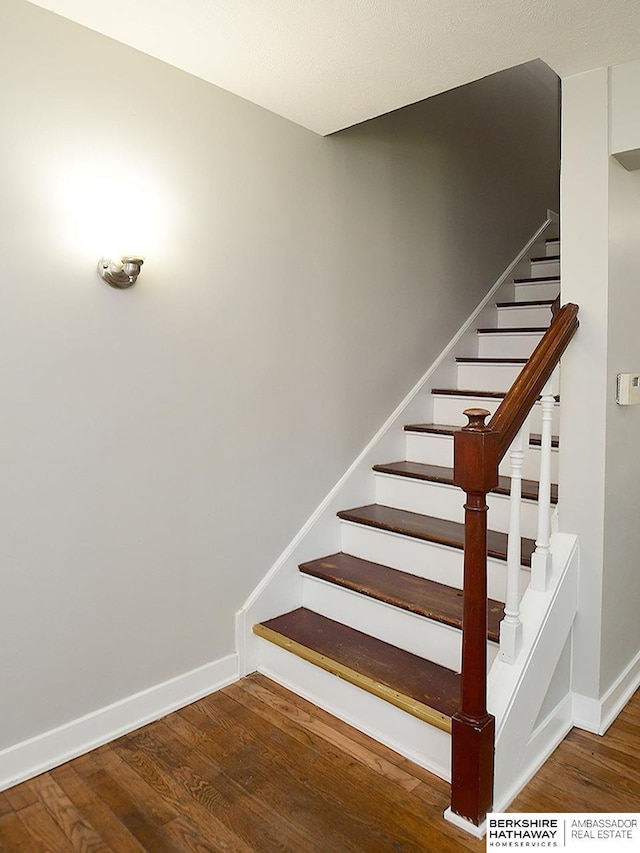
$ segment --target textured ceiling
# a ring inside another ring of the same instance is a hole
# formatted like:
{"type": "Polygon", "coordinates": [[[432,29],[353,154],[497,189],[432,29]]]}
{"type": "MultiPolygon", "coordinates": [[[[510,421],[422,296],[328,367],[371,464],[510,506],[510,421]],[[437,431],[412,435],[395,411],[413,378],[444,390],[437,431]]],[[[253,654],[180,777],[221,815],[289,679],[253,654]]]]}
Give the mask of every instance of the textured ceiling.
{"type": "Polygon", "coordinates": [[[640,0],[107,0],[29,0],[39,5],[222,87],[323,135],[531,59],[542,58],[561,76],[640,58],[640,0]]]}

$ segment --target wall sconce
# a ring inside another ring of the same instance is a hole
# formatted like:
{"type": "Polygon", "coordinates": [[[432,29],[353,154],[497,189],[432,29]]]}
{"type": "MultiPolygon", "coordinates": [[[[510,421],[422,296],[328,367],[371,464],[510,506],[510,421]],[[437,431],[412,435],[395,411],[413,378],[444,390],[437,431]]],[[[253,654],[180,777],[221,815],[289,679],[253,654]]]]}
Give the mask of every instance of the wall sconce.
{"type": "Polygon", "coordinates": [[[143,258],[129,257],[123,257],[118,261],[102,258],[98,264],[97,270],[99,277],[112,287],[119,289],[126,289],[134,285],[141,271],[141,267],[144,262],[143,258]]]}

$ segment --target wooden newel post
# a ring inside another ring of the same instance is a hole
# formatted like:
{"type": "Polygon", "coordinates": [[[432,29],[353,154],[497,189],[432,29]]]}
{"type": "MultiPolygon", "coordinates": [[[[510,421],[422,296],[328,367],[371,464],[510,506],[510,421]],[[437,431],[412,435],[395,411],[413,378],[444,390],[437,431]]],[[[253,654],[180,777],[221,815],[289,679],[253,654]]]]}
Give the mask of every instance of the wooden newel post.
{"type": "Polygon", "coordinates": [[[490,413],[483,409],[469,409],[464,412],[469,422],[454,438],[454,482],[466,492],[465,518],[463,620],[461,695],[461,708],[452,721],[452,769],[451,810],[477,826],[481,824],[493,804],[493,787],[495,720],[486,710],[487,639],[487,511],[486,496],[498,483],[499,435],[484,423],[490,413]]]}

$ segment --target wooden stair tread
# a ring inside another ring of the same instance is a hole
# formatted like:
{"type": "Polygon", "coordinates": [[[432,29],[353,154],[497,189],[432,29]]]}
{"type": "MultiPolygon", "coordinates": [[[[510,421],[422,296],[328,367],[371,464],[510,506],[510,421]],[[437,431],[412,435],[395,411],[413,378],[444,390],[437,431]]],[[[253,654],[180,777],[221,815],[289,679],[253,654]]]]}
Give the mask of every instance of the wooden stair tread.
{"type": "Polygon", "coordinates": [[[496,303],[496,308],[510,308],[533,307],[551,307],[555,300],[531,300],[516,302],[515,301],[509,302],[502,302],[496,303]]]}
{"type": "Polygon", "coordinates": [[[404,426],[404,430],[410,432],[420,432],[433,434],[452,435],[462,429],[462,426],[455,425],[426,423],[424,424],[410,424],[404,426]]]}
{"type": "MultiPolygon", "coordinates": [[[[506,392],[502,391],[481,391],[469,389],[434,388],[430,391],[432,395],[441,395],[467,397],[483,398],[502,399],[506,396],[506,392]]],[[[561,401],[559,395],[555,395],[555,402],[561,401]]]]}
{"type": "MultiPolygon", "coordinates": [[[[454,485],[453,478],[453,468],[410,461],[398,461],[393,463],[378,464],[373,466],[374,471],[431,482],[441,483],[447,485],[454,485]]],[[[537,501],[539,484],[536,480],[521,479],[522,498],[537,501]]],[[[496,494],[509,495],[511,486],[511,478],[507,476],[500,476],[498,486],[491,491],[496,494]]],[[[558,495],[558,484],[551,484],[551,503],[557,503],[558,495]]]]}
{"type": "Polygon", "coordinates": [[[519,278],[514,279],[514,283],[519,284],[546,283],[551,283],[555,282],[560,283],[560,276],[556,275],[552,276],[519,278]]]}
{"type": "Polygon", "coordinates": [[[447,731],[451,730],[451,716],[458,711],[460,692],[460,676],[453,671],[301,607],[300,608],[255,626],[254,632],[332,673],[386,700],[419,718],[447,731]]]}
{"type": "Polygon", "coordinates": [[[500,391],[481,391],[469,389],[441,388],[434,388],[430,390],[432,395],[440,395],[472,397],[482,397],[496,399],[502,399],[506,396],[506,392],[500,391]]]}
{"type": "Polygon", "coordinates": [[[507,364],[511,365],[522,364],[527,364],[528,358],[493,357],[456,357],[456,363],[467,364],[471,363],[484,364],[507,364]]]}
{"type": "MultiPolygon", "coordinates": [[[[299,569],[304,573],[351,590],[458,629],[462,628],[462,608],[463,594],[462,590],[413,575],[341,552],[302,564],[299,569]]],[[[488,639],[499,642],[499,625],[504,616],[504,606],[502,602],[488,599],[488,639]]]]}
{"type": "Polygon", "coordinates": [[[502,328],[489,327],[485,328],[477,328],[477,334],[505,334],[503,335],[522,333],[544,333],[548,330],[547,327],[512,327],[502,328]]]}
{"type": "MultiPolygon", "coordinates": [[[[337,514],[340,519],[434,543],[458,549],[464,549],[464,524],[378,504],[371,504],[338,512],[337,514]]],[[[507,535],[497,531],[487,530],[488,556],[506,561],[507,545],[507,535]]],[[[532,553],[535,548],[535,540],[523,537],[521,549],[521,561],[523,565],[530,566],[532,553]]]]}
{"type": "MultiPolygon", "coordinates": [[[[408,432],[413,432],[451,436],[462,430],[462,426],[456,425],[426,423],[422,424],[409,424],[404,426],[404,430],[408,432]]],[[[537,447],[541,445],[541,434],[531,433],[529,445],[537,447]]],[[[559,436],[552,436],[552,447],[559,447],[559,436]]]]}
{"type": "Polygon", "coordinates": [[[559,254],[555,255],[545,256],[540,256],[529,259],[531,263],[542,262],[556,262],[560,260],[560,255],[559,254]]]}

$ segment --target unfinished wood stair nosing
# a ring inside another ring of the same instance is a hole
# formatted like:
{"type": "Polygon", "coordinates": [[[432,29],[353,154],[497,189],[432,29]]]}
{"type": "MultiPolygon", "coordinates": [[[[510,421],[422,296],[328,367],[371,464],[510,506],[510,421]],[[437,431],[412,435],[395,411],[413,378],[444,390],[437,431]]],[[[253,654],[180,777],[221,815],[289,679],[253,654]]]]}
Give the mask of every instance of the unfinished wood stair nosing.
{"type": "MultiPolygon", "coordinates": [[[[432,543],[459,550],[464,549],[464,523],[447,520],[379,504],[369,504],[336,513],[341,520],[432,543]]],[[[506,561],[507,553],[507,535],[498,531],[487,530],[488,556],[498,560],[506,561]]],[[[535,548],[535,541],[522,536],[521,564],[529,567],[531,563],[531,555],[535,548]]]]}
{"type": "Polygon", "coordinates": [[[421,720],[449,733],[451,729],[451,718],[458,709],[460,676],[453,671],[304,608],[298,609],[258,624],[252,628],[255,634],[395,706],[421,720]]]}
{"type": "MultiPolygon", "coordinates": [[[[442,623],[458,630],[462,630],[462,590],[342,552],[301,564],[299,568],[302,573],[407,611],[424,618],[442,623]]],[[[504,617],[504,603],[493,599],[488,599],[488,632],[487,639],[495,643],[499,642],[500,623],[504,617]]]]}

